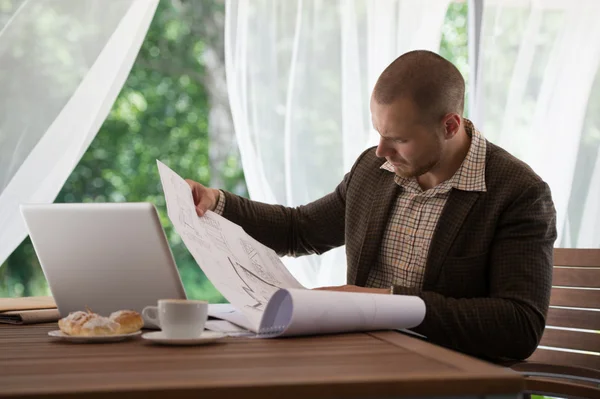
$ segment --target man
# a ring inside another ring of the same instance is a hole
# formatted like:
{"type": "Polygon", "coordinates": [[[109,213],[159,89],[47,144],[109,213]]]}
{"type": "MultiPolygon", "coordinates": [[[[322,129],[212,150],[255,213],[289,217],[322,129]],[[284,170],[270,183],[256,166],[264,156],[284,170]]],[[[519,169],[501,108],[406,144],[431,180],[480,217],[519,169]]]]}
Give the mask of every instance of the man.
{"type": "Polygon", "coordinates": [[[386,294],[419,295],[426,304],[426,319],[413,330],[434,342],[469,354],[494,360],[527,358],[536,348],[544,329],[551,287],[553,244],[556,238],[555,211],[548,186],[525,164],[483,138],[470,121],[462,117],[465,85],[461,74],[451,63],[430,51],[414,51],[402,55],[385,69],[374,88],[370,105],[374,127],[381,136],[378,147],[365,150],[334,192],[307,205],[294,208],[259,203],[189,181],[199,216],[209,208],[240,225],[252,236],[282,255],[320,254],[340,245],[346,245],[348,285],[323,289],[386,294]]]}

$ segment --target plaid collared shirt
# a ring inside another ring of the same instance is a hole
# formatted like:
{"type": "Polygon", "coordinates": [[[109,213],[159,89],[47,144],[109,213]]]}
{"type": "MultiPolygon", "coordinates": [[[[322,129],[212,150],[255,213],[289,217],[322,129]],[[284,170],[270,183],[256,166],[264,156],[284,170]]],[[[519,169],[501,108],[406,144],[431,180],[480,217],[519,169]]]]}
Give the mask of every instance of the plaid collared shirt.
{"type": "MultiPolygon", "coordinates": [[[[370,270],[366,286],[371,287],[387,287],[396,285],[421,289],[430,243],[440,216],[452,189],[468,191],[486,191],[485,174],[486,141],[469,120],[464,118],[466,132],[471,136],[471,145],[466,157],[457,172],[448,180],[431,189],[423,191],[415,178],[403,178],[396,175],[395,182],[403,188],[394,205],[383,238],[377,263],[370,270]]],[[[394,173],[394,167],[386,161],[381,168],[394,173]]]]}

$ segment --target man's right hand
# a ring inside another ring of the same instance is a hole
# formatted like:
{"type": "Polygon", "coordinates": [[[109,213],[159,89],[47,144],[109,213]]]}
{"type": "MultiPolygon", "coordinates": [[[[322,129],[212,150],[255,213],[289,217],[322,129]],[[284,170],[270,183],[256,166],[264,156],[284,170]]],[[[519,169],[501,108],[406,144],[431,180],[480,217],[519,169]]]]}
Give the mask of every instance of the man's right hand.
{"type": "Polygon", "coordinates": [[[206,187],[199,183],[189,179],[185,179],[185,180],[191,188],[194,203],[198,216],[203,216],[206,211],[209,210],[214,211],[218,203],[220,193],[218,189],[214,189],[206,187]]]}

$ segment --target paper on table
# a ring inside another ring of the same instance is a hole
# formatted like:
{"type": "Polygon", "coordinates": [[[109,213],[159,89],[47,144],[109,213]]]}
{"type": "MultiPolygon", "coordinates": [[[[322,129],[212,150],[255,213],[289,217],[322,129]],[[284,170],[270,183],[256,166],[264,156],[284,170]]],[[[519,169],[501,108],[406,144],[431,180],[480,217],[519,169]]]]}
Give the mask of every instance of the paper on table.
{"type": "Polygon", "coordinates": [[[264,313],[259,332],[263,334],[277,336],[287,336],[336,333],[344,332],[411,328],[417,326],[423,321],[425,314],[425,305],[422,299],[416,296],[390,295],[328,291],[316,291],[292,289],[282,289],[273,295],[264,313]]]}
{"type": "Polygon", "coordinates": [[[240,327],[226,320],[218,320],[214,319],[212,320],[207,320],[205,325],[205,329],[217,332],[221,332],[226,334],[230,336],[255,336],[255,333],[251,332],[248,330],[240,327]]]}
{"type": "Polygon", "coordinates": [[[51,296],[38,296],[34,297],[27,297],[5,298],[0,298],[0,312],[9,311],[23,310],[46,309],[56,309],[57,307],[55,302],[51,296]]]}
{"type": "Polygon", "coordinates": [[[247,330],[257,332],[258,328],[250,323],[246,316],[232,305],[230,304],[209,304],[208,309],[208,316],[229,321],[230,322],[247,330]]]}
{"type": "Polygon", "coordinates": [[[196,213],[190,187],[182,178],[161,162],[157,160],[158,167],[167,206],[168,215],[175,229],[196,261],[209,279],[228,300],[243,312],[253,330],[258,330],[264,308],[271,296],[280,288],[303,288],[291,274],[274,251],[258,242],[246,233],[241,227],[210,211],[200,218],[196,213]]]}
{"type": "Polygon", "coordinates": [[[60,320],[60,315],[57,308],[52,309],[43,309],[21,310],[17,310],[0,312],[0,323],[7,324],[32,324],[54,322],[60,320]]]}
{"type": "Polygon", "coordinates": [[[0,323],[15,324],[31,324],[57,321],[60,317],[55,302],[51,296],[39,296],[36,297],[0,298],[0,323]]]}

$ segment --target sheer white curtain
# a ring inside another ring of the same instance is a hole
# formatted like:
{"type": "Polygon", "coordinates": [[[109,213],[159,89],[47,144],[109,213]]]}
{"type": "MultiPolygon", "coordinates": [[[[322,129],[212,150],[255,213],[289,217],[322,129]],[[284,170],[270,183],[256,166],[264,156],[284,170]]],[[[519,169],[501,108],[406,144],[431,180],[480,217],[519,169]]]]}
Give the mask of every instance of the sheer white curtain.
{"type": "Polygon", "coordinates": [[[4,2],[0,14],[0,265],[28,234],[18,209],[20,203],[49,203],[53,201],[69,175],[84,153],[107,115],[131,68],[155,11],[158,0],[28,0],[4,2]]]}
{"type": "Polygon", "coordinates": [[[600,247],[600,81],[599,72],[600,60],[600,2],[593,0],[559,1],[486,0],[484,4],[476,109],[472,110],[472,117],[488,139],[498,144],[529,164],[550,185],[557,210],[558,239],[555,245],[565,247],[600,247]]]}
{"type": "MultiPolygon", "coordinates": [[[[310,202],[332,191],[373,137],[368,103],[371,89],[380,73],[391,61],[404,52],[418,48],[438,51],[440,43],[442,25],[450,0],[285,0],[228,0],[226,4],[226,67],[229,97],[246,180],[251,198],[264,202],[295,206],[310,202]]],[[[311,256],[284,260],[292,273],[307,287],[345,283],[346,262],[344,249],[337,249],[320,256],[311,256]]]]}

